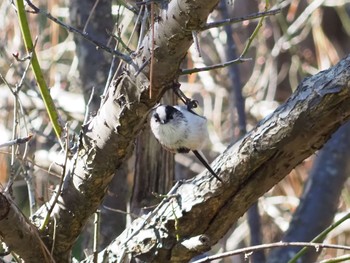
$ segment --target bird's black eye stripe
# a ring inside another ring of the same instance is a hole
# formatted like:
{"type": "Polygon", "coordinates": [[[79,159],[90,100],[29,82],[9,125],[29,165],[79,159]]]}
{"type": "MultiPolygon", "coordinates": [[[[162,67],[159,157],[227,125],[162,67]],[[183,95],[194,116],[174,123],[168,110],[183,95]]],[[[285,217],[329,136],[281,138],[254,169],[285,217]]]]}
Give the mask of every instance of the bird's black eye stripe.
{"type": "Polygon", "coordinates": [[[153,115],[153,117],[154,117],[156,122],[159,122],[160,120],[158,113],[155,112],[153,115]]]}

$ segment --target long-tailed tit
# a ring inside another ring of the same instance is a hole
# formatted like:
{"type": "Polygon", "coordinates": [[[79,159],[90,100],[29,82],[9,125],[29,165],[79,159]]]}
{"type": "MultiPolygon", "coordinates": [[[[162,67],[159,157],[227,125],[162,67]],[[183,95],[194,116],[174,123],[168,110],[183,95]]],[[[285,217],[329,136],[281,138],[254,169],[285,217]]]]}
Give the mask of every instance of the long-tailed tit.
{"type": "Polygon", "coordinates": [[[215,178],[222,182],[222,181],[212,169],[203,156],[198,152],[202,147],[204,143],[208,138],[207,121],[205,117],[201,116],[190,110],[185,106],[179,106],[159,105],[154,111],[151,120],[151,128],[154,135],[164,148],[172,152],[181,153],[185,153],[192,151],[196,156],[215,178]]]}

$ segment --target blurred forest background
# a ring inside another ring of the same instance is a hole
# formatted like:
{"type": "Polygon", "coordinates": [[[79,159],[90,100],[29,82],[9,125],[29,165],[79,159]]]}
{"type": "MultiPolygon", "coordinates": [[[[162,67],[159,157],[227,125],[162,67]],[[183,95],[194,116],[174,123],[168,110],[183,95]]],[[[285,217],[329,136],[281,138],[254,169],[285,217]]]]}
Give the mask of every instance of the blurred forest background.
{"type": "MultiPolygon", "coordinates": [[[[277,108],[279,104],[287,100],[302,79],[334,65],[350,52],[350,2],[345,0],[288,0],[284,1],[270,1],[269,10],[282,9],[280,13],[266,17],[258,33],[255,37],[245,57],[253,60],[223,68],[180,76],[181,89],[186,95],[199,101],[200,112],[208,118],[210,139],[204,151],[207,158],[211,160],[277,108]]],[[[49,120],[31,70],[22,78],[28,64],[28,60],[20,60],[26,55],[15,10],[10,1],[0,1],[0,71],[0,144],[14,139],[34,135],[28,143],[12,147],[1,147],[0,152],[0,183],[5,189],[9,178],[14,178],[13,193],[15,202],[27,216],[32,215],[50,196],[61,175],[61,164],[64,157],[49,120]]],[[[292,233],[297,237],[286,240],[309,241],[331,223],[349,211],[350,207],[349,182],[346,177],[350,171],[350,154],[349,127],[344,126],[322,151],[307,159],[282,181],[262,197],[257,204],[259,215],[244,216],[210,253],[214,254],[254,244],[254,236],[263,244],[278,241],[292,233]],[[320,227],[310,232],[311,237],[304,237],[312,226],[320,227]],[[290,230],[298,224],[302,224],[304,230],[290,230]],[[291,220],[296,211],[300,213],[297,219],[291,220]],[[250,233],[251,227],[257,227],[258,231],[250,233]],[[260,241],[259,231],[263,234],[260,241]]],[[[78,134],[87,112],[93,117],[98,110],[104,91],[123,69],[119,60],[100,50],[77,34],[72,33],[41,15],[28,13],[32,38],[37,37],[36,49],[40,64],[63,123],[67,123],[71,134],[78,134]]],[[[135,1],[110,1],[106,0],[70,1],[60,0],[40,1],[33,3],[67,24],[87,33],[91,38],[124,52],[137,49],[138,37],[144,33],[134,8],[141,8],[135,1]]],[[[123,176],[112,181],[103,204],[101,205],[100,248],[104,247],[124,230],[127,224],[136,216],[147,211],[160,201],[152,195],[151,190],[165,195],[174,181],[167,182],[163,188],[154,188],[155,178],[144,178],[140,185],[135,176],[145,164],[140,164],[139,155],[145,151],[138,142],[133,155],[122,168],[123,176]]],[[[183,69],[197,68],[225,62],[239,57],[260,19],[258,18],[211,29],[198,34],[200,53],[193,44],[182,64],[183,69]]],[[[242,17],[265,10],[266,1],[223,0],[208,18],[211,22],[231,17],[242,17]]],[[[169,155],[162,156],[162,162],[170,166],[175,163],[175,179],[189,178],[202,171],[203,167],[190,155],[169,155]]],[[[91,220],[77,242],[73,255],[79,259],[92,252],[93,225],[91,220]]],[[[327,243],[350,245],[350,222],[345,222],[329,234],[326,239],[327,243]]],[[[320,252],[319,260],[337,257],[347,254],[342,250],[325,249],[320,252]]],[[[156,144],[150,132],[146,131],[138,138],[149,143],[148,148],[156,144]]],[[[275,250],[268,258],[250,259],[254,262],[287,262],[278,257],[280,261],[273,261],[273,254],[282,253],[275,250]]],[[[246,262],[243,255],[224,258],[221,262],[246,262]]],[[[174,100],[170,93],[166,95],[168,102],[174,100]]],[[[313,262],[317,259],[313,255],[310,260],[305,262],[313,262]]]]}

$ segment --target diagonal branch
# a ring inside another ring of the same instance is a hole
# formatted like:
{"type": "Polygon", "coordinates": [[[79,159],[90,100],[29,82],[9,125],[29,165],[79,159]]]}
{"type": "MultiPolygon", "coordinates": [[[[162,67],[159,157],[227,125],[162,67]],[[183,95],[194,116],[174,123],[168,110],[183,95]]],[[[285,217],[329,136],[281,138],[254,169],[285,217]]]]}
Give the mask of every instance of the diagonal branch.
{"type": "Polygon", "coordinates": [[[212,166],[221,168],[220,176],[225,182],[222,186],[206,172],[192,180],[184,182],[171,192],[175,198],[170,198],[160,204],[153,213],[136,221],[115,240],[111,245],[101,252],[100,257],[106,260],[110,258],[121,259],[125,252],[129,255],[148,262],[187,262],[194,256],[209,249],[211,245],[215,244],[258,198],[276,184],[298,164],[321,147],[342,124],[350,118],[350,55],[333,67],[306,79],[299,85],[296,91],[286,103],[282,105],[270,116],[262,121],[241,140],[227,149],[223,154],[218,157],[212,166]]]}
{"type": "Polygon", "coordinates": [[[267,10],[269,11],[260,12],[252,14],[247,15],[242,17],[234,18],[229,18],[219,21],[208,23],[204,25],[201,29],[202,31],[207,30],[213,28],[219,27],[232,24],[237,23],[248,20],[251,20],[267,16],[275,15],[281,12],[283,10],[280,8],[276,8],[278,9],[267,10]]]}
{"type": "Polygon", "coordinates": [[[2,193],[0,193],[0,234],[1,240],[6,240],[6,245],[16,253],[20,255],[22,259],[26,262],[54,262],[49,252],[40,237],[37,228],[33,225],[30,222],[22,213],[17,207],[11,199],[2,193]]]}

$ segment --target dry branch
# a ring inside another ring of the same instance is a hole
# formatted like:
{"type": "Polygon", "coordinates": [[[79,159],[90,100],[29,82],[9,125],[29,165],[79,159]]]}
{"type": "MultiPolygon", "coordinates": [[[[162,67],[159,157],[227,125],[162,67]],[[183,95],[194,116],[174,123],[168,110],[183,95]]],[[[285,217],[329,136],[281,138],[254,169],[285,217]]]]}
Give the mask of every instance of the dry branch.
{"type": "Polygon", "coordinates": [[[253,202],[277,183],[296,166],[322,146],[343,123],[350,118],[350,55],[334,67],[306,79],[299,85],[296,91],[285,104],[281,105],[272,115],[261,121],[257,127],[247,134],[244,138],[227,149],[212,165],[216,170],[221,169],[220,176],[225,182],[222,186],[206,172],[189,181],[178,184],[172,189],[170,197],[162,202],[156,211],[136,221],[104,251],[100,253],[100,259],[111,260],[120,260],[123,255],[136,256],[147,262],[187,262],[194,256],[208,250],[210,246],[216,243],[247,210],[253,202]],[[192,240],[196,241],[197,247],[186,245],[192,240]]]}
{"type": "Polygon", "coordinates": [[[27,262],[54,262],[52,259],[50,254],[42,240],[37,229],[22,213],[10,198],[4,194],[0,192],[0,234],[1,240],[4,240],[10,251],[13,251],[21,256],[21,258],[27,262]]]}

